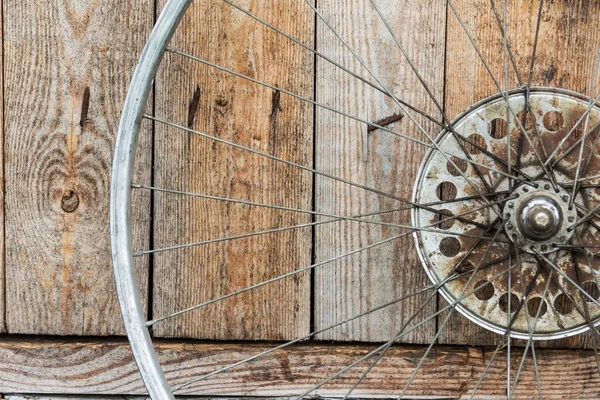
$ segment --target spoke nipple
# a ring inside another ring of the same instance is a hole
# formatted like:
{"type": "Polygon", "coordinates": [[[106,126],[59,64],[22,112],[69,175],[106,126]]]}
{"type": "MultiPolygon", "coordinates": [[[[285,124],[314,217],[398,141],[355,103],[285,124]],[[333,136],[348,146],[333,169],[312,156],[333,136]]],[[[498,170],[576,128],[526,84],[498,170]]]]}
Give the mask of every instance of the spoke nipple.
{"type": "Polygon", "coordinates": [[[138,189],[142,187],[141,186],[139,183],[133,182],[132,181],[131,187],[134,188],[138,189]]]}

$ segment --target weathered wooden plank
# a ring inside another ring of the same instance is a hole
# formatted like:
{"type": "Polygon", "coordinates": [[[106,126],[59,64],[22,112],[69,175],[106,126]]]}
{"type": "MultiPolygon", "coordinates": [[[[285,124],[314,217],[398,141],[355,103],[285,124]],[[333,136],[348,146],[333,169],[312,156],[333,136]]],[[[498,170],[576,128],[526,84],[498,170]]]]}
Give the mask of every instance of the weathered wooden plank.
{"type": "MultiPolygon", "coordinates": [[[[168,54],[157,79],[156,116],[302,165],[312,166],[313,109],[310,104],[173,54],[168,54]]],[[[158,317],[246,287],[311,264],[311,228],[305,228],[157,254],[154,258],[153,317],[158,317]]],[[[155,186],[310,210],[312,206],[312,177],[310,173],[222,144],[157,124],[155,148],[155,186]]],[[[241,73],[307,97],[313,94],[313,59],[310,53],[221,1],[193,2],[171,44],[175,47],[241,73]]],[[[310,273],[305,273],[155,325],[155,335],[227,339],[282,339],[308,333],[310,321],[310,273]]],[[[311,222],[310,215],[158,193],[155,197],[154,248],[231,236],[311,222]]],[[[265,3],[257,0],[242,3],[244,7],[311,46],[314,21],[302,3],[278,2],[265,3]]]]}
{"type": "MultiPolygon", "coordinates": [[[[64,335],[83,334],[102,335],[122,332],[120,316],[115,295],[109,245],[108,206],[112,150],[121,107],[134,65],[153,23],[153,1],[147,0],[100,2],[88,1],[9,1],[4,1],[5,55],[6,148],[6,280],[7,328],[10,333],[55,334],[64,335]]],[[[138,164],[149,175],[148,133],[146,129],[140,144],[147,151],[139,153],[138,164]]],[[[135,236],[136,244],[148,240],[147,223],[142,222],[135,236]]],[[[135,203],[135,208],[148,219],[148,197],[135,203]]],[[[146,288],[145,274],[140,274],[140,284],[146,288]]]]}
{"type": "MultiPolygon", "coordinates": [[[[76,394],[80,396],[117,394],[128,395],[143,395],[144,389],[127,343],[116,341],[36,341],[3,339],[0,343],[0,393],[76,394]]],[[[326,378],[374,348],[376,345],[302,345],[277,352],[193,385],[183,394],[217,396],[289,396],[296,395],[326,378]]],[[[486,366],[492,353],[491,349],[439,346],[427,359],[409,391],[410,398],[457,398],[470,393],[486,366]]],[[[571,399],[598,398],[600,394],[600,380],[592,351],[557,350],[545,349],[537,353],[544,399],[571,399]]],[[[157,343],[157,352],[167,367],[170,382],[177,384],[256,354],[268,347],[261,344],[157,343]]],[[[393,346],[353,394],[358,397],[397,397],[419,361],[427,346],[393,346]]],[[[503,353],[492,365],[483,384],[477,392],[480,399],[505,396],[506,360],[503,353]]],[[[337,397],[344,394],[366,367],[365,362],[320,389],[315,395],[337,397]]],[[[528,356],[515,396],[518,400],[536,397],[537,389],[531,360],[528,356]]],[[[517,370],[522,349],[515,349],[512,354],[513,369],[517,370]]]]}
{"type": "MultiPolygon", "coordinates": [[[[597,15],[600,11],[600,4],[596,2],[560,0],[551,2],[544,2],[544,6],[532,84],[536,86],[547,86],[564,88],[586,94],[590,94],[593,67],[600,41],[600,33],[596,28],[597,15]]],[[[446,82],[446,102],[447,112],[451,118],[457,115],[471,105],[498,91],[453,13],[449,9],[447,41],[446,82]]],[[[479,0],[475,1],[455,0],[455,4],[461,17],[468,27],[490,66],[496,79],[504,86],[503,38],[489,0],[479,0]]],[[[518,87],[528,80],[539,2],[522,0],[508,2],[508,39],[521,79],[520,84],[513,68],[509,69],[510,87],[518,87]]],[[[496,343],[497,336],[456,315],[450,321],[440,338],[440,343],[468,343],[476,345],[496,343]]],[[[537,344],[541,346],[572,347],[590,347],[592,343],[590,335],[581,335],[572,338],[537,344]]],[[[502,14],[502,1],[494,0],[497,11],[502,14]]],[[[594,93],[600,93],[598,85],[594,93]]],[[[444,302],[440,300],[440,306],[445,306],[444,302]]]]}
{"type": "MultiPolygon", "coordinates": [[[[404,198],[410,198],[416,173],[426,149],[422,146],[379,130],[369,130],[365,125],[326,110],[317,110],[316,165],[318,170],[404,198]]],[[[419,262],[411,236],[317,269],[315,283],[315,323],[318,329],[428,285],[428,281],[419,262]]],[[[440,114],[402,55],[390,34],[368,1],[325,1],[318,4],[322,13],[365,61],[379,79],[398,97],[440,119],[440,114]]],[[[416,2],[403,0],[398,2],[377,1],[379,6],[437,99],[443,100],[443,73],[445,30],[445,1],[416,2]]],[[[385,121],[387,117],[402,114],[395,102],[320,58],[317,63],[317,100],[334,108],[371,121],[385,121]]],[[[319,176],[316,181],[316,207],[318,211],[346,215],[357,215],[399,208],[405,205],[392,199],[319,176]]],[[[316,228],[315,248],[317,261],[328,259],[400,233],[399,229],[349,222],[323,225],[316,228]]],[[[385,311],[319,336],[323,339],[373,341],[388,340],[428,297],[424,293],[385,311]]],[[[363,77],[376,82],[334,35],[324,23],[318,22],[318,50],[363,77]]],[[[405,116],[387,127],[415,138],[424,138],[414,123],[405,116]]],[[[402,340],[421,343],[431,340],[434,330],[435,320],[402,340]]],[[[410,224],[409,212],[381,215],[381,221],[410,224]]],[[[418,120],[433,137],[440,129],[420,116],[418,120]]],[[[432,314],[436,307],[434,298],[416,319],[432,314]]]]}

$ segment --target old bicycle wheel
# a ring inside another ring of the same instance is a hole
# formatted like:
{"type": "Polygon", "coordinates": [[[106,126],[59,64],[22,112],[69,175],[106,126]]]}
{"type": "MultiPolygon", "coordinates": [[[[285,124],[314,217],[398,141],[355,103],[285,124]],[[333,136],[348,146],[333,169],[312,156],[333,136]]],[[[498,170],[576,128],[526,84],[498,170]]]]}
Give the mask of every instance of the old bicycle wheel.
{"type": "Polygon", "coordinates": [[[164,6],[134,74],[120,125],[113,167],[111,202],[111,233],[115,276],[126,330],[144,381],[153,400],[188,394],[231,395],[209,379],[267,358],[307,340],[378,342],[332,371],[318,375],[319,365],[308,366],[314,375],[286,386],[284,396],[380,396],[383,389],[363,386],[396,343],[418,344],[410,352],[418,355],[405,374],[384,389],[400,398],[436,393],[436,380],[431,380],[438,350],[449,344],[492,346],[485,361],[444,393],[516,397],[525,373],[532,378],[523,397],[553,397],[556,393],[592,397],[600,393],[597,349],[600,319],[599,261],[600,159],[595,149],[600,139],[599,73],[600,41],[595,24],[600,5],[580,2],[434,1],[391,4],[381,1],[255,2],[170,0],[164,6]],[[186,366],[160,365],[152,339],[171,338],[276,340],[259,352],[193,375],[186,366]],[[581,391],[551,385],[557,372],[546,373],[539,349],[555,346],[588,347],[594,351],[581,391]],[[152,196],[150,241],[149,248],[133,248],[133,196],[152,196]],[[138,138],[145,133],[154,139],[152,171],[134,177],[138,138]],[[136,280],[135,261],[150,267],[150,299],[136,280]],[[498,363],[505,379],[489,378],[498,363]]]}

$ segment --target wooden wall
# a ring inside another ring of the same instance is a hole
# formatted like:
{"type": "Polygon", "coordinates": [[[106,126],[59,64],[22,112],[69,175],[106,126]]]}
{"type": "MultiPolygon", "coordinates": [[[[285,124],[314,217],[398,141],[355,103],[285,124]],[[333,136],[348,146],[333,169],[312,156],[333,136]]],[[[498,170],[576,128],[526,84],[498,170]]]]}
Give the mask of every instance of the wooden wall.
{"type": "MultiPolygon", "coordinates": [[[[2,0],[1,113],[2,118],[0,208],[3,231],[0,240],[4,268],[0,268],[0,333],[15,334],[100,336],[123,335],[110,262],[108,212],[110,169],[118,120],[132,71],[164,0],[2,0]]],[[[147,112],[199,131],[216,132],[219,137],[397,195],[410,192],[423,148],[273,90],[259,86],[169,53],[156,79],[156,90],[147,112]]],[[[167,338],[282,340],[296,338],[392,299],[428,282],[412,248],[412,239],[407,238],[181,317],[168,324],[156,324],[153,334],[167,338]]],[[[393,200],[281,164],[146,120],[142,126],[136,181],[332,214],[352,215],[393,208],[393,200]]],[[[393,235],[396,231],[380,226],[367,226],[350,221],[224,244],[137,258],[137,274],[150,317],[158,317],[393,235]]],[[[218,0],[196,1],[172,42],[177,48],[372,122],[397,117],[389,127],[412,136],[418,132],[393,101],[218,0]]],[[[379,2],[397,37],[451,118],[473,103],[497,91],[445,0],[403,1],[379,2]]],[[[135,248],[145,249],[312,222],[310,215],[226,205],[212,200],[178,200],[164,194],[139,193],[135,196],[135,248]]],[[[534,85],[559,86],[586,93],[600,35],[595,23],[600,7],[596,2],[560,0],[547,2],[533,78],[534,85]]],[[[367,0],[318,0],[319,10],[393,92],[401,93],[403,99],[440,119],[440,115],[367,0]]],[[[367,79],[368,73],[303,2],[247,0],[239,4],[367,79]]],[[[425,295],[318,336],[319,340],[378,342],[387,340],[426,299],[425,295]]],[[[502,75],[502,39],[489,0],[455,0],[455,4],[497,77],[502,75]]],[[[527,78],[538,2],[510,1],[509,39],[521,79],[511,70],[510,86],[520,86],[527,78]]],[[[454,317],[438,341],[443,344],[491,345],[496,338],[461,317],[454,317]]],[[[435,334],[436,320],[402,340],[416,344],[429,343],[435,334]]],[[[589,347],[589,336],[547,344],[560,347],[589,347]]],[[[390,214],[382,220],[408,224],[407,214],[390,214]]],[[[432,301],[420,315],[431,314],[445,303],[432,301]]],[[[130,360],[125,373],[137,382],[130,360]]],[[[468,349],[452,357],[472,359],[468,349]]],[[[257,391],[255,395],[279,395],[276,391],[257,391]]],[[[429,121],[419,120],[428,130],[435,130],[429,121]]],[[[404,360],[401,349],[394,360],[404,360]]],[[[48,389],[57,382],[39,384],[48,389]]]]}

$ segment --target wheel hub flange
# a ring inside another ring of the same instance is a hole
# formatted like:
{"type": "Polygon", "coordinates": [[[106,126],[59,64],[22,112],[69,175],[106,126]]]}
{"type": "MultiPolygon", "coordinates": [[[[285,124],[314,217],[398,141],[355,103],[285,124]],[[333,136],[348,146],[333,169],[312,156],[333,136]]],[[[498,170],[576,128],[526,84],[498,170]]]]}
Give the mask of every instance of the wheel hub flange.
{"type": "Polygon", "coordinates": [[[509,239],[523,251],[534,254],[538,253],[545,254],[551,253],[556,251],[570,240],[574,231],[570,228],[576,220],[577,212],[574,206],[570,205],[570,195],[566,190],[557,186],[555,190],[549,181],[541,180],[521,185],[511,192],[510,200],[504,206],[503,213],[506,221],[505,230],[509,239]]]}

